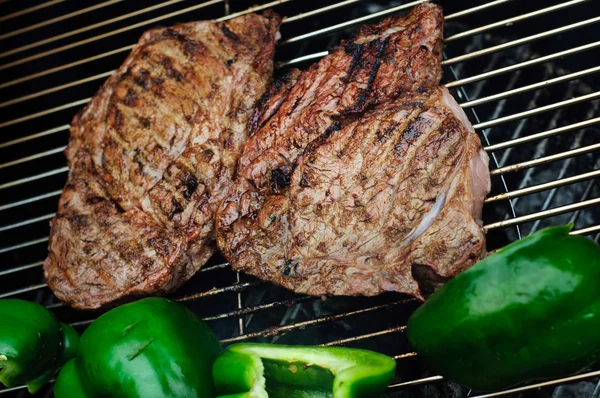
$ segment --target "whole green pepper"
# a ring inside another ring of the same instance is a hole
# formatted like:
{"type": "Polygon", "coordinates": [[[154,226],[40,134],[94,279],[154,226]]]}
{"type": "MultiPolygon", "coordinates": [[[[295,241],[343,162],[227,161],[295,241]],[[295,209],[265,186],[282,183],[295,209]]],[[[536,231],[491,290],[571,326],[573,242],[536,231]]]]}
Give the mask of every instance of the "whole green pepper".
{"type": "Polygon", "coordinates": [[[56,398],[73,397],[145,397],[214,397],[215,392],[211,373],[213,361],[221,352],[221,348],[215,336],[207,326],[183,305],[161,298],[148,298],[118,307],[99,317],[82,334],[76,358],[65,366],[59,375],[54,393],[56,398]]]}
{"type": "Polygon", "coordinates": [[[8,387],[25,384],[31,393],[35,393],[52,378],[58,369],[74,355],[77,348],[78,335],[70,326],[58,322],[53,314],[41,305],[27,301],[15,299],[5,299],[0,301],[0,382],[8,387]]]}
{"type": "Polygon", "coordinates": [[[450,281],[431,296],[409,319],[406,333],[410,343],[431,369],[450,379],[472,388],[484,390],[504,388],[532,380],[559,377],[581,371],[600,359],[600,248],[592,241],[583,237],[569,235],[571,226],[548,228],[501,249],[450,281]]]}
{"type": "Polygon", "coordinates": [[[294,346],[243,343],[233,345],[214,362],[213,369],[213,376],[218,393],[224,398],[292,398],[296,397],[309,398],[323,397],[344,398],[376,396],[384,391],[393,378],[396,364],[392,358],[371,351],[338,347],[294,346]]]}

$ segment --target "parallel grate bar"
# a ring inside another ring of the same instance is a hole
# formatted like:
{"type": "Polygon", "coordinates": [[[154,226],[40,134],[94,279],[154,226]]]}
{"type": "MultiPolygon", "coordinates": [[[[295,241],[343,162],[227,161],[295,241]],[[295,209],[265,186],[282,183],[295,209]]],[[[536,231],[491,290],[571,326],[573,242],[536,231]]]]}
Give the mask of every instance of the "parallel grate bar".
{"type": "Polygon", "coordinates": [[[444,41],[449,42],[459,39],[468,37],[486,32],[499,27],[510,26],[516,22],[518,22],[559,10],[590,1],[591,0],[573,0],[535,11],[529,13],[523,14],[477,28],[468,30],[445,38],[444,41]]]}
{"type": "Polygon", "coordinates": [[[504,227],[511,226],[537,220],[548,217],[586,208],[598,205],[600,205],[600,198],[592,199],[558,207],[509,219],[486,225],[483,227],[485,231],[490,231],[488,230],[504,227]]]}
{"type": "Polygon", "coordinates": [[[503,117],[472,125],[476,129],[484,129],[502,124],[508,122],[536,115],[547,111],[554,110],[576,104],[600,98],[600,91],[596,92],[562,101],[544,106],[539,107],[503,117]]]}
{"type": "Polygon", "coordinates": [[[0,104],[0,108],[15,104],[59,91],[82,84],[90,82],[96,80],[108,77],[115,71],[113,70],[106,72],[102,73],[89,77],[71,82],[44,90],[20,97],[1,103],[0,104]]]}
{"type": "MultiPolygon", "coordinates": [[[[191,11],[222,2],[224,0],[210,0],[210,1],[192,6],[172,13],[162,15],[158,17],[113,31],[66,45],[14,61],[0,66],[0,71],[32,61],[73,48],[105,38],[120,33],[139,27],[156,22],[191,11]]],[[[7,55],[7,53],[0,54],[0,58],[7,55]]],[[[182,0],[172,0],[177,2],[182,0]]]]}
{"type": "Polygon", "coordinates": [[[445,16],[445,20],[449,20],[461,17],[467,15],[486,9],[499,5],[510,2],[515,0],[496,0],[494,1],[487,2],[481,5],[464,10],[445,16]]]}
{"type": "Polygon", "coordinates": [[[315,15],[338,8],[351,4],[358,3],[364,0],[346,0],[341,2],[324,7],[292,16],[293,17],[284,17],[282,23],[287,23],[296,21],[315,15]]]}
{"type": "Polygon", "coordinates": [[[361,17],[348,21],[334,25],[328,27],[304,34],[290,38],[281,42],[282,45],[292,43],[341,29],[348,26],[362,22],[408,8],[413,7],[428,0],[418,0],[404,4],[361,17]]]}
{"type": "Polygon", "coordinates": [[[442,61],[442,66],[450,65],[469,60],[513,47],[529,43],[543,38],[550,37],[572,30],[600,22],[600,16],[582,21],[544,32],[536,34],[487,48],[442,61]]]}
{"type": "Polygon", "coordinates": [[[569,377],[543,382],[498,392],[482,395],[477,396],[472,398],[490,398],[512,394],[518,393],[523,391],[532,390],[554,385],[567,383],[571,383],[577,381],[598,377],[600,376],[600,371],[594,371],[569,377]]]}
{"type": "Polygon", "coordinates": [[[0,84],[0,89],[2,89],[43,76],[63,70],[76,66],[84,64],[89,62],[107,57],[112,55],[131,50],[136,45],[129,45],[124,47],[123,47],[103,53],[66,64],[46,70],[26,76],[4,83],[0,84]]]}
{"type": "Polygon", "coordinates": [[[290,2],[294,0],[275,0],[265,4],[260,5],[256,5],[245,10],[215,19],[220,22],[232,19],[236,17],[244,15],[252,12],[256,12],[277,5],[290,2]]]}
{"type": "Polygon", "coordinates": [[[0,165],[0,169],[6,168],[26,162],[41,158],[47,156],[53,155],[54,154],[63,152],[66,148],[66,146],[62,146],[54,149],[42,152],[29,156],[18,159],[14,161],[7,162],[0,165]]]}
{"type": "Polygon", "coordinates": [[[347,312],[342,314],[338,314],[319,317],[309,320],[281,326],[275,327],[259,332],[250,333],[227,339],[221,340],[222,343],[229,343],[246,340],[257,337],[276,336],[290,331],[296,329],[323,324],[331,323],[344,318],[365,313],[386,309],[401,304],[411,301],[409,300],[402,300],[399,301],[347,312]]]}
{"type": "Polygon", "coordinates": [[[67,0],[52,0],[47,2],[46,2],[17,12],[3,16],[0,16],[0,22],[1,22],[17,17],[36,11],[65,1],[67,0]]]}
{"type": "Polygon", "coordinates": [[[390,328],[376,332],[361,335],[343,339],[337,340],[322,344],[322,346],[336,346],[343,345],[349,343],[363,340],[375,337],[401,332],[405,330],[407,326],[399,326],[390,328]]]}
{"type": "Polygon", "coordinates": [[[12,208],[20,206],[41,200],[46,199],[51,197],[60,196],[63,190],[57,190],[44,194],[29,198],[3,205],[0,205],[0,211],[6,210],[12,208]]]}
{"type": "Polygon", "coordinates": [[[4,39],[20,34],[36,29],[77,16],[98,9],[105,7],[123,0],[110,0],[105,2],[88,7],[77,11],[62,15],[62,16],[50,19],[40,23],[35,24],[13,31],[7,33],[0,36],[0,40],[4,39]]]}
{"type": "Polygon", "coordinates": [[[0,190],[1,190],[26,183],[36,180],[62,173],[68,172],[69,170],[67,166],[49,171],[24,178],[13,181],[0,185],[0,190]]]}
{"type": "Polygon", "coordinates": [[[490,171],[490,175],[501,175],[510,172],[515,172],[519,170],[536,166],[543,164],[576,156],[594,151],[600,150],[600,143],[578,148],[560,153],[539,158],[495,169],[490,171]]]}
{"type": "MultiPolygon", "coordinates": [[[[13,291],[5,293],[1,293],[0,295],[0,299],[1,299],[9,297],[16,295],[33,291],[45,288],[47,286],[44,282],[44,284],[35,285],[27,287],[13,291]]],[[[5,390],[0,390],[0,392],[4,391],[5,390]]]]}
{"type": "Polygon", "coordinates": [[[34,139],[41,137],[68,130],[71,126],[67,124],[65,125],[59,126],[42,132],[23,137],[6,142],[0,144],[0,149],[3,148],[14,145],[34,139]]]}
{"type": "Polygon", "coordinates": [[[466,78],[456,80],[445,84],[446,87],[451,88],[457,87],[483,80],[484,80],[507,73],[517,71],[532,66],[548,62],[553,60],[558,59],[581,52],[593,49],[600,47],[600,40],[592,43],[572,48],[552,54],[533,59],[512,65],[511,65],[473,76],[466,78]]]}
{"type": "Polygon", "coordinates": [[[600,117],[572,124],[523,137],[521,137],[485,147],[485,151],[491,152],[516,146],[522,144],[547,138],[567,132],[588,127],[600,123],[600,117]]]}
{"type": "MultiPolygon", "coordinates": [[[[61,39],[67,38],[76,35],[107,25],[139,15],[155,10],[183,1],[184,0],[170,0],[165,2],[129,13],[94,24],[58,35],[47,38],[6,52],[0,53],[0,58],[19,53],[42,45],[51,43],[61,39]]],[[[101,38],[102,34],[95,38],[97,39],[101,38]]],[[[142,22],[142,24],[146,24],[146,22],[142,22]]],[[[113,31],[117,33],[117,30],[113,31]]],[[[130,25],[136,27],[135,25],[130,25]]]]}
{"type": "Polygon", "coordinates": [[[595,73],[600,72],[600,66],[596,66],[588,69],[543,81],[518,88],[506,91],[485,97],[480,98],[462,103],[460,107],[467,108],[495,101],[509,97],[513,95],[520,94],[534,90],[547,87],[551,85],[572,80],[595,73]]]}
{"type": "Polygon", "coordinates": [[[23,248],[46,242],[48,241],[48,237],[44,237],[44,238],[37,239],[29,241],[15,245],[3,248],[0,248],[0,254],[9,252],[23,248]]]}
{"type": "Polygon", "coordinates": [[[2,232],[13,229],[32,224],[38,222],[51,219],[57,214],[55,213],[52,213],[33,218],[12,224],[0,227],[0,232],[2,232]]]}
{"type": "Polygon", "coordinates": [[[586,235],[600,232],[600,225],[595,225],[597,226],[592,226],[585,228],[580,229],[575,231],[572,231],[571,234],[576,235],[586,235]]]}
{"type": "Polygon", "coordinates": [[[436,382],[444,380],[445,379],[441,376],[430,376],[432,377],[428,377],[420,379],[404,382],[393,384],[388,387],[390,389],[400,389],[429,383],[436,382]]]}
{"type": "Polygon", "coordinates": [[[33,263],[13,268],[6,270],[0,270],[0,276],[3,276],[9,274],[23,271],[39,267],[43,265],[44,261],[40,261],[33,263]]]}
{"type": "Polygon", "coordinates": [[[594,171],[570,177],[552,181],[545,183],[520,189],[486,198],[484,203],[489,203],[504,200],[535,193],[551,189],[560,187],[590,179],[600,177],[600,170],[594,170],[594,171]]]}
{"type": "Polygon", "coordinates": [[[9,126],[30,120],[70,108],[86,104],[91,98],[87,98],[80,100],[69,103],[52,108],[25,116],[15,119],[0,123],[0,128],[8,127],[9,126]]]}

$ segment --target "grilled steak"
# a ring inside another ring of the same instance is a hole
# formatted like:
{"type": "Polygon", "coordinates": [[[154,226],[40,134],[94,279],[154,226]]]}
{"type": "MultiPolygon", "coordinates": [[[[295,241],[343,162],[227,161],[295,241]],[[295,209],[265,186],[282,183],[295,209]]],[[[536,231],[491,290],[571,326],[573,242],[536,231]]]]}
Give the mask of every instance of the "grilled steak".
{"type": "Polygon", "coordinates": [[[66,154],[71,170],[60,201],[56,218],[52,221],[48,257],[44,265],[47,282],[58,298],[78,308],[95,308],[124,297],[142,294],[158,294],[170,291],[191,277],[214,252],[214,212],[230,185],[240,149],[247,137],[247,123],[252,110],[269,85],[272,73],[272,59],[280,18],[274,14],[250,14],[225,22],[193,22],[146,32],[123,64],[107,81],[83,111],[73,119],[70,142],[66,154]]]}
{"type": "Polygon", "coordinates": [[[451,277],[471,265],[485,253],[485,241],[479,222],[483,199],[489,190],[488,158],[466,117],[446,89],[436,87],[440,79],[442,13],[436,5],[423,4],[403,18],[390,18],[377,25],[363,28],[353,40],[344,43],[329,55],[303,73],[292,71],[288,80],[275,85],[252,120],[251,136],[243,149],[234,186],[217,213],[217,244],[233,267],[298,292],[314,295],[374,295],[387,291],[396,291],[422,297],[420,283],[451,277]]]}

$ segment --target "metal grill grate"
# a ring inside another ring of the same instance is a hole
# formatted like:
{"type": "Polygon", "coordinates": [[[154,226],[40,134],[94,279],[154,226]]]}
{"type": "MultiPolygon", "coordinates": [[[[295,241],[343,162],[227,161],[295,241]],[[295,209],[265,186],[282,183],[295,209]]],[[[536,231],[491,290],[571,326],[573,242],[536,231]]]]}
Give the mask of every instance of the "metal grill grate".
{"type": "MultiPolygon", "coordinates": [[[[422,1],[323,0],[319,1],[279,0],[253,5],[256,1],[236,0],[187,1],[181,0],[138,2],[105,1],[101,2],[31,1],[25,7],[15,0],[0,2],[0,223],[0,298],[17,297],[39,301],[81,331],[100,313],[77,312],[56,301],[44,282],[41,267],[46,251],[48,227],[68,171],[62,152],[67,145],[69,120],[122,61],[144,29],[188,20],[227,19],[249,12],[272,8],[285,17],[281,30],[283,38],[275,55],[279,74],[292,65],[302,68],[318,59],[358,25],[403,12],[422,1]]],[[[598,83],[600,35],[595,24],[600,23],[600,7],[591,0],[551,1],[506,0],[484,1],[440,1],[446,8],[444,83],[453,90],[474,124],[492,160],[493,191],[483,209],[489,249],[497,248],[548,225],[575,222],[575,234],[588,235],[597,242],[600,236],[600,156],[600,120],[598,83]]],[[[402,336],[406,320],[418,302],[393,294],[372,298],[319,298],[299,296],[228,269],[218,255],[174,295],[207,321],[224,343],[252,340],[351,346],[374,349],[396,357],[398,364],[397,378],[388,391],[395,396],[477,396],[428,372],[402,336]]],[[[573,390],[594,398],[600,397],[599,370],[590,370],[580,375],[486,395],[572,396],[573,390]],[[570,387],[571,382],[589,380],[570,387]]],[[[0,390],[0,393],[22,393],[21,387],[0,390]]]]}

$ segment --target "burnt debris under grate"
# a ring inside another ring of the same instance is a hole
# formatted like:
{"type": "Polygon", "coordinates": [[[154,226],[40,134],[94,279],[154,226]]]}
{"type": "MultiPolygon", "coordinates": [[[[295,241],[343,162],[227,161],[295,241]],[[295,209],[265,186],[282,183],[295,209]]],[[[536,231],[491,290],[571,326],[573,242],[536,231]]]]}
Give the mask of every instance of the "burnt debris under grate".
{"type": "MultiPolygon", "coordinates": [[[[44,284],[41,267],[46,251],[49,219],[53,217],[67,170],[62,152],[68,141],[68,122],[124,58],[145,28],[183,21],[232,17],[241,13],[272,8],[286,17],[276,58],[281,74],[292,65],[303,69],[363,23],[370,23],[394,13],[402,13],[421,1],[330,0],[315,2],[296,0],[263,1],[217,0],[196,2],[155,0],[144,2],[144,9],[133,2],[108,1],[97,2],[33,1],[25,5],[12,1],[0,3],[0,292],[0,297],[19,297],[44,303],[60,317],[82,330],[101,312],[78,312],[57,302],[44,284]]],[[[600,5],[590,0],[531,1],[523,0],[440,1],[446,12],[444,81],[454,92],[481,136],[486,149],[492,156],[493,189],[483,210],[489,249],[497,248],[546,226],[574,222],[576,232],[600,239],[600,156],[600,122],[598,81],[600,36],[596,27],[600,19],[600,5]]],[[[397,357],[399,371],[389,394],[396,396],[452,396],[477,395],[429,373],[409,347],[402,333],[407,319],[419,303],[404,296],[389,294],[374,298],[318,298],[299,296],[251,277],[233,273],[219,256],[215,256],[205,268],[173,295],[205,319],[225,343],[245,340],[313,344],[335,344],[372,349],[397,357]]],[[[521,396],[599,396],[598,371],[591,371],[575,378],[525,387],[512,393],[521,396]]],[[[39,395],[51,395],[50,388],[39,395]]]]}

